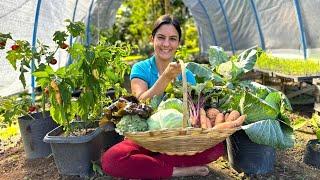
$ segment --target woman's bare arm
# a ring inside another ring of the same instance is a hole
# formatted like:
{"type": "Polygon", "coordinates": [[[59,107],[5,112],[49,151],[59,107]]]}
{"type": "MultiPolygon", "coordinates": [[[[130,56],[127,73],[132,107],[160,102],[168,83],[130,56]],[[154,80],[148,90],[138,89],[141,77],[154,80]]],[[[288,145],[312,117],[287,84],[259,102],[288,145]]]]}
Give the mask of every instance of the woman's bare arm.
{"type": "Polygon", "coordinates": [[[151,98],[156,95],[162,95],[164,92],[168,84],[174,79],[175,79],[178,74],[181,73],[181,69],[180,64],[173,62],[171,63],[169,63],[169,64],[165,70],[160,76],[154,85],[153,85],[149,90],[146,82],[138,78],[135,78],[131,80],[131,86],[132,94],[138,98],[138,99],[143,100],[150,98],[151,98]]]}
{"type": "Polygon", "coordinates": [[[153,86],[149,89],[148,90],[147,84],[146,82],[138,78],[135,78],[131,80],[131,86],[132,94],[136,97],[141,100],[145,100],[146,99],[151,98],[156,95],[162,95],[165,89],[170,82],[172,80],[164,76],[160,76],[159,78],[153,86]]]}

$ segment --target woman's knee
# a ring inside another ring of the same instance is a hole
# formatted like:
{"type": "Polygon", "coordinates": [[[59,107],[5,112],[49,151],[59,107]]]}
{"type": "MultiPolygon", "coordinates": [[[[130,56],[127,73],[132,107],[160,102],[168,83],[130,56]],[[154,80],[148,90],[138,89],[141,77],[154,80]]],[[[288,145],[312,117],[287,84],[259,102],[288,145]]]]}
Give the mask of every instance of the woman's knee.
{"type": "Polygon", "coordinates": [[[128,142],[124,141],[121,142],[115,145],[110,148],[105,152],[103,154],[101,158],[101,162],[102,170],[107,174],[113,176],[117,176],[123,172],[123,168],[126,166],[127,160],[134,151],[137,151],[136,147],[128,142]]]}
{"type": "Polygon", "coordinates": [[[115,162],[116,160],[114,158],[112,153],[109,153],[112,151],[108,151],[111,149],[109,149],[105,152],[104,152],[101,158],[101,166],[103,171],[108,174],[111,174],[113,169],[115,168],[111,168],[114,161],[115,162]]]}

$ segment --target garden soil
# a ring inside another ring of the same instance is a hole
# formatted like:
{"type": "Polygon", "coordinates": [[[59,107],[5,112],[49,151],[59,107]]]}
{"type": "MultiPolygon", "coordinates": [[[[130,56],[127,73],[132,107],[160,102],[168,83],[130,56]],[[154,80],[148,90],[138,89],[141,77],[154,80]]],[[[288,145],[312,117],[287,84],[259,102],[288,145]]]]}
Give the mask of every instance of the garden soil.
{"type": "MultiPolygon", "coordinates": [[[[249,176],[243,173],[236,171],[229,166],[227,161],[223,158],[221,158],[214,162],[208,165],[210,172],[208,176],[202,177],[196,176],[180,178],[172,178],[176,180],[202,180],[209,179],[207,180],[220,179],[293,179],[320,179],[320,169],[316,169],[303,163],[303,156],[306,144],[309,139],[314,139],[315,137],[310,127],[306,127],[301,130],[295,132],[296,138],[296,143],[294,148],[286,150],[278,150],[277,154],[275,167],[273,172],[269,174],[249,176]]],[[[45,158],[30,160],[26,160],[21,141],[19,141],[16,146],[8,149],[0,154],[0,180],[14,180],[39,179],[47,180],[51,179],[55,180],[58,179],[62,180],[85,179],[115,179],[106,175],[93,175],[89,178],[86,178],[74,176],[65,176],[59,175],[52,156],[45,158]]]]}

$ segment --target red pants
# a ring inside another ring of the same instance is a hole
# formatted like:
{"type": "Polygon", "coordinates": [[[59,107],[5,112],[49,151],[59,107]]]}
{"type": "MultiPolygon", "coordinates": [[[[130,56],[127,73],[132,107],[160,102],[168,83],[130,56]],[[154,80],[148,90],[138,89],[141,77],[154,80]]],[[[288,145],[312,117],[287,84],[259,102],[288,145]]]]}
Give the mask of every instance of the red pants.
{"type": "Polygon", "coordinates": [[[145,179],[155,179],[170,178],[172,175],[173,167],[183,167],[204,165],[209,163],[217,159],[224,154],[224,145],[225,144],[221,143],[203,152],[190,156],[184,156],[168,155],[157,153],[152,152],[140,146],[129,140],[124,140],[107,150],[103,155],[101,159],[102,168],[105,173],[114,177],[128,178],[145,179]]]}

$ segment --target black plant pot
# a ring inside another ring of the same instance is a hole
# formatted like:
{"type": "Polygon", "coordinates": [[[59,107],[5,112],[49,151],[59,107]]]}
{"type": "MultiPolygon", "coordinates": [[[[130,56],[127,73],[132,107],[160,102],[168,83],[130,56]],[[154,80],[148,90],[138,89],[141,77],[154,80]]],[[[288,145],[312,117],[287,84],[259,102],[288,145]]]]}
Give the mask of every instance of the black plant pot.
{"type": "Polygon", "coordinates": [[[303,161],[307,164],[319,169],[320,169],[320,141],[316,139],[311,139],[313,140],[309,140],[306,146],[306,148],[303,161]]]}
{"type": "Polygon", "coordinates": [[[273,147],[257,144],[251,141],[243,129],[235,133],[227,139],[227,148],[229,163],[232,168],[239,172],[243,172],[247,174],[253,175],[258,174],[264,174],[272,172],[274,170],[275,156],[276,155],[275,150],[273,147]]]}
{"type": "Polygon", "coordinates": [[[52,119],[49,112],[46,112],[44,118],[42,112],[38,112],[38,113],[31,114],[31,115],[34,119],[27,115],[18,118],[18,122],[23,143],[24,147],[24,150],[26,154],[26,158],[29,159],[40,158],[45,157],[51,154],[51,149],[50,145],[44,142],[43,143],[43,139],[48,132],[57,127],[57,125],[52,119]]]}
{"type": "Polygon", "coordinates": [[[92,132],[86,135],[80,136],[67,136],[69,137],[62,136],[58,136],[64,131],[61,125],[47,134],[44,139],[45,142],[50,143],[56,166],[60,174],[65,175],[78,175],[82,177],[89,176],[92,171],[92,167],[91,162],[96,161],[100,159],[101,155],[105,150],[107,148],[118,142],[117,139],[120,137],[114,131],[114,127],[109,126],[102,128],[97,128],[92,132]]]}

